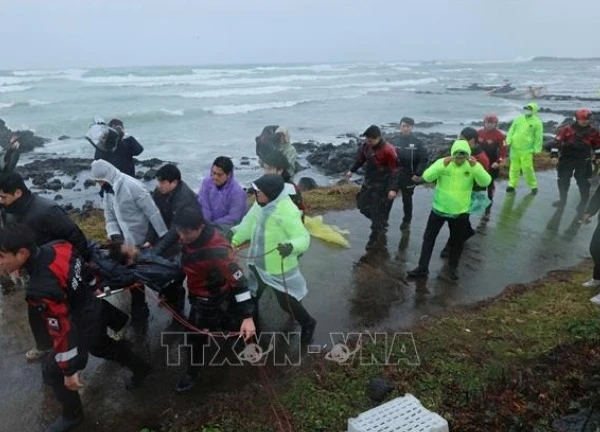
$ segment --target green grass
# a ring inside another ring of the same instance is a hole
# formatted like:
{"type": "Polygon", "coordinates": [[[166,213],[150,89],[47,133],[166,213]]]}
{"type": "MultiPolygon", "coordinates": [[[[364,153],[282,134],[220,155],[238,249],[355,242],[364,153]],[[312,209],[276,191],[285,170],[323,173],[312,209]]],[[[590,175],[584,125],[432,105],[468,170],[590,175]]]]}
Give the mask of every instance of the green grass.
{"type": "MultiPolygon", "coordinates": [[[[579,407],[580,388],[589,377],[584,369],[594,354],[600,359],[600,353],[586,351],[598,341],[600,333],[600,312],[589,301],[590,291],[580,286],[589,276],[589,263],[568,272],[559,272],[532,284],[512,286],[500,297],[474,307],[455,310],[445,317],[431,320],[413,332],[421,362],[420,366],[409,366],[402,362],[392,366],[362,366],[357,362],[347,365],[318,361],[290,371],[279,381],[277,402],[290,417],[295,432],[335,431],[345,430],[347,419],[373,406],[365,394],[366,385],[372,377],[385,377],[397,386],[389,398],[412,393],[428,408],[444,416],[456,430],[476,431],[483,418],[495,427],[488,430],[533,430],[533,422],[541,432],[552,416],[565,412],[566,407],[579,407]],[[556,362],[552,356],[563,347],[575,365],[558,372],[550,370],[556,362]],[[490,409],[484,409],[487,398],[500,398],[490,409]],[[545,399],[538,402],[539,392],[543,392],[545,399]],[[535,397],[530,395],[530,387],[535,388],[535,397]],[[510,397],[510,403],[503,401],[510,397]]],[[[226,406],[210,411],[219,413],[203,420],[208,424],[227,425],[223,430],[268,431],[275,430],[273,417],[264,406],[270,403],[264,392],[252,387],[239,390],[235,397],[245,398],[263,406],[263,410],[247,412],[226,406]]],[[[381,359],[384,353],[381,345],[367,345],[364,349],[381,359]]]]}

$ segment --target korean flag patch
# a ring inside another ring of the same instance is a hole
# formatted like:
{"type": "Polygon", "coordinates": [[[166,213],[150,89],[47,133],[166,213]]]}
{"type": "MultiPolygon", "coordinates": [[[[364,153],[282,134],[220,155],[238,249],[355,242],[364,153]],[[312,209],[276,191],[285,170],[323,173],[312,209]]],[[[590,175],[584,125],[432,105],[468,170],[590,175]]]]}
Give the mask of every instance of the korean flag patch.
{"type": "Polygon", "coordinates": [[[57,318],[49,317],[51,318],[47,318],[47,324],[49,328],[50,329],[56,331],[60,331],[60,326],[59,321],[57,318]]]}

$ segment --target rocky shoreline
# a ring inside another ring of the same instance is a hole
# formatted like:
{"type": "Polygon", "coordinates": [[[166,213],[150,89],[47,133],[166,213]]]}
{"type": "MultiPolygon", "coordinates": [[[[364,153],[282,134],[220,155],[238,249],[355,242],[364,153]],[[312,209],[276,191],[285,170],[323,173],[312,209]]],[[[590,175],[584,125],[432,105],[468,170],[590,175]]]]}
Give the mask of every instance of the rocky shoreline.
{"type": "MultiPolygon", "coordinates": [[[[55,194],[53,198],[64,203],[64,207],[71,211],[74,207],[70,200],[71,191],[75,193],[95,186],[94,180],[85,177],[84,173],[89,170],[93,158],[84,158],[64,157],[53,154],[40,153],[34,160],[18,166],[17,170],[26,180],[30,181],[33,191],[44,194],[55,194]]],[[[346,171],[352,164],[362,140],[356,134],[346,133],[337,137],[349,140],[341,144],[325,143],[313,141],[292,143],[299,154],[313,167],[317,168],[328,176],[336,176],[346,171]]],[[[422,132],[418,129],[429,129],[444,125],[441,121],[417,123],[415,135],[422,140],[429,153],[430,161],[447,155],[451,144],[457,136],[436,132],[422,132]]],[[[7,128],[4,121],[0,120],[0,143],[6,146],[11,136],[17,135],[21,143],[21,150],[25,154],[51,140],[34,135],[32,131],[12,131],[7,128]]],[[[561,123],[552,120],[544,122],[545,146],[550,144],[555,133],[563,125],[572,120],[573,111],[542,108],[541,113],[553,114],[565,117],[561,123]]],[[[149,181],[155,178],[157,168],[168,162],[155,158],[145,160],[136,160],[136,177],[143,181],[149,181]]],[[[381,126],[386,140],[391,140],[398,135],[398,123],[389,123],[381,126]]],[[[306,189],[311,189],[317,186],[312,178],[302,176],[302,169],[297,176],[300,185],[306,189]]],[[[501,122],[498,127],[506,132],[510,126],[510,122],[501,122]]],[[[93,207],[93,201],[86,200],[82,208],[85,210],[93,207]]],[[[473,122],[462,126],[482,127],[482,122],[473,122]]],[[[246,156],[241,163],[248,165],[251,158],[246,156]]],[[[598,118],[600,112],[596,112],[598,118]]]]}

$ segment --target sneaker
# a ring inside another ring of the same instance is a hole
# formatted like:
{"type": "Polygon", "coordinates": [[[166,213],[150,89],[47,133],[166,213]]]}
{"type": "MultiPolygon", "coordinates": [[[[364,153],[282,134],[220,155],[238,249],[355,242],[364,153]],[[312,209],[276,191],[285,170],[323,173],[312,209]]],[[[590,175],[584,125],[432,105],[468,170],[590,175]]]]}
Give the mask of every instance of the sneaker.
{"type": "Polygon", "coordinates": [[[419,266],[407,272],[407,277],[412,278],[424,278],[428,276],[429,272],[427,268],[424,268],[419,266]]]}
{"type": "Polygon", "coordinates": [[[84,419],[83,413],[80,413],[77,417],[70,419],[64,416],[59,417],[50,425],[48,427],[44,432],[66,432],[72,429],[82,423],[84,419]]]}
{"type": "Polygon", "coordinates": [[[590,299],[590,302],[596,305],[600,306],[600,294],[598,294],[590,299]]]}
{"type": "Polygon", "coordinates": [[[448,276],[451,281],[458,281],[459,279],[458,271],[456,267],[449,267],[448,270],[448,276]]]}
{"type": "Polygon", "coordinates": [[[199,378],[198,374],[192,374],[188,372],[179,380],[176,386],[175,391],[178,393],[182,393],[190,391],[195,385],[199,378]]]}
{"type": "Polygon", "coordinates": [[[600,280],[597,280],[592,278],[581,285],[584,287],[589,288],[594,288],[598,286],[600,286],[600,280]]]}
{"type": "Polygon", "coordinates": [[[449,247],[447,244],[442,250],[440,253],[440,257],[445,259],[449,257],[449,247]]]}
{"type": "Polygon", "coordinates": [[[128,319],[121,329],[117,331],[113,331],[111,336],[114,340],[118,341],[122,340],[127,329],[131,323],[132,321],[132,316],[128,314],[128,319]]]}
{"type": "Polygon", "coordinates": [[[25,355],[26,359],[31,362],[39,360],[46,356],[51,350],[40,350],[36,348],[32,348],[32,349],[28,351],[25,355]]]}
{"type": "Polygon", "coordinates": [[[301,333],[301,343],[304,344],[309,344],[312,342],[315,328],[317,323],[317,321],[313,318],[311,322],[302,326],[301,333]]]}
{"type": "Polygon", "coordinates": [[[506,188],[506,192],[509,193],[513,193],[515,192],[515,188],[514,187],[510,187],[510,186],[506,188]]]}
{"type": "Polygon", "coordinates": [[[406,230],[410,228],[411,222],[409,221],[403,221],[400,226],[400,230],[402,231],[406,230]]]}
{"type": "Polygon", "coordinates": [[[531,195],[537,195],[538,191],[538,188],[535,188],[531,189],[531,195]]]}
{"type": "Polygon", "coordinates": [[[552,203],[552,205],[553,207],[558,208],[563,208],[565,206],[566,202],[561,200],[558,200],[552,203]]]}

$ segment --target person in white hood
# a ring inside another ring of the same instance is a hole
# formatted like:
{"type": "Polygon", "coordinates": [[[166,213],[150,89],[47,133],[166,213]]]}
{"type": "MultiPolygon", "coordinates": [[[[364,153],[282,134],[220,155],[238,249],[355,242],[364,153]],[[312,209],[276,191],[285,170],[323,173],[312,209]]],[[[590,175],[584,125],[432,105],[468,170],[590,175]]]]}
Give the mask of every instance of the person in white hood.
{"type": "MultiPolygon", "coordinates": [[[[91,173],[93,178],[101,187],[100,195],[103,199],[104,215],[105,219],[107,236],[113,241],[139,247],[144,244],[149,225],[153,227],[159,238],[165,235],[168,231],[158,208],[149,193],[139,181],[121,172],[107,161],[103,160],[97,160],[91,163],[91,173]]],[[[138,320],[145,319],[149,314],[144,292],[139,290],[132,290],[132,320],[138,320]]]]}

